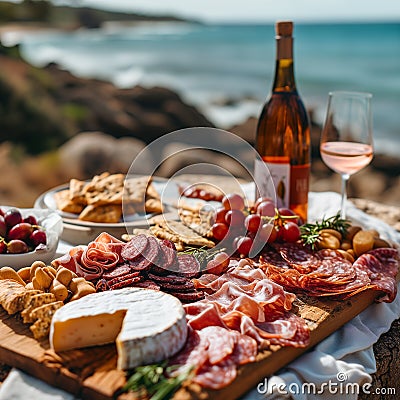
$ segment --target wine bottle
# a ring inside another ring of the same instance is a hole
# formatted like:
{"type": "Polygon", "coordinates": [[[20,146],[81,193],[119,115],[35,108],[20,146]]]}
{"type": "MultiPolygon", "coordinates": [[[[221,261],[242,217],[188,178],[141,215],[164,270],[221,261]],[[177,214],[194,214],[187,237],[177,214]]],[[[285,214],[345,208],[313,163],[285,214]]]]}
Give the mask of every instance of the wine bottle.
{"type": "Polygon", "coordinates": [[[256,140],[256,148],[261,158],[256,160],[254,174],[258,195],[276,198],[277,207],[290,208],[305,221],[307,220],[308,197],[310,166],[310,127],[308,115],[303,103],[297,91],[294,77],[293,54],[293,24],[290,20],[276,23],[276,37],[277,47],[275,76],[271,95],[262,109],[258,122],[256,140]],[[270,183],[272,177],[273,185],[264,183],[269,179],[270,183]],[[264,168],[264,162],[268,169],[264,168]]]}

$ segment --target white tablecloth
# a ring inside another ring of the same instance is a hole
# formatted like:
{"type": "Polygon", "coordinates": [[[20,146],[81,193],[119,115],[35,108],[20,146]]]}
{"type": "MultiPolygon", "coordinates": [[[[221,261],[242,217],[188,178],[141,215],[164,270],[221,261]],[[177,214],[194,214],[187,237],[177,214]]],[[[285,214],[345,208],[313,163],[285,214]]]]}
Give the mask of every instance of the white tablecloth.
{"type": "MultiPolygon", "coordinates": [[[[378,389],[371,386],[371,374],[377,370],[372,346],[379,338],[381,334],[389,330],[391,323],[400,316],[400,295],[396,300],[391,304],[384,303],[374,304],[319,344],[311,351],[300,357],[274,376],[260,382],[256,387],[243,397],[246,400],[288,398],[299,400],[330,399],[336,398],[356,399],[359,392],[373,393],[378,389]]],[[[18,370],[13,370],[4,382],[0,390],[0,400],[20,399],[39,400],[74,399],[71,395],[65,392],[54,388],[18,370]]],[[[340,196],[335,193],[327,193],[310,193],[310,205],[309,219],[313,220],[317,217],[334,215],[339,208],[340,196]]],[[[348,203],[348,217],[365,227],[378,230],[382,236],[400,243],[400,234],[383,222],[367,215],[348,203]]],[[[58,251],[65,252],[69,246],[62,242],[58,251]]]]}

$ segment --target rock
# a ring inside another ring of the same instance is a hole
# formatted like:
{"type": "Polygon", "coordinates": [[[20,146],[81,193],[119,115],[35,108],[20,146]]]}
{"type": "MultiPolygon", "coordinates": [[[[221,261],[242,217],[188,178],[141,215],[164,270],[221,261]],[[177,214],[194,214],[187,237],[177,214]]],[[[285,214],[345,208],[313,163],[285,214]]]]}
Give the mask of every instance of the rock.
{"type": "MultiPolygon", "coordinates": [[[[87,179],[97,174],[107,171],[111,173],[126,173],[129,169],[136,156],[145,148],[145,144],[140,140],[132,138],[126,138],[116,139],[101,132],[84,132],[76,136],[61,147],[59,151],[60,169],[65,171],[69,178],[87,179]]],[[[151,157],[148,153],[146,157],[149,163],[151,162],[151,157]]],[[[144,171],[134,171],[139,174],[144,171]]]]}

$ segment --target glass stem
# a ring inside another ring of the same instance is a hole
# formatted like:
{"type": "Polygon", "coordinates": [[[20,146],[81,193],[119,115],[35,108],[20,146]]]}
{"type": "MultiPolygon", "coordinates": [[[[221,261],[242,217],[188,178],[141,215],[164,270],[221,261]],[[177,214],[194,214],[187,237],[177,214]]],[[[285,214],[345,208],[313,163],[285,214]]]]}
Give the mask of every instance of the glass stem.
{"type": "Polygon", "coordinates": [[[349,175],[347,174],[342,174],[341,176],[342,180],[341,187],[341,193],[342,197],[341,198],[341,210],[340,215],[342,219],[345,219],[346,217],[346,211],[347,191],[347,182],[349,178],[349,175]]]}

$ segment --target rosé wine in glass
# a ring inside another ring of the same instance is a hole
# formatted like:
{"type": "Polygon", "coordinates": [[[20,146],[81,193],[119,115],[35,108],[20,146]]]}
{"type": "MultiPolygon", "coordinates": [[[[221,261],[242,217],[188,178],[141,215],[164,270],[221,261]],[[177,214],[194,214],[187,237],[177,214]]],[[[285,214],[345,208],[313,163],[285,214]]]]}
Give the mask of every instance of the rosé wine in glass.
{"type": "Polygon", "coordinates": [[[327,142],[321,144],[321,155],[324,162],[331,169],[340,174],[346,174],[351,175],[363,168],[370,163],[373,157],[373,149],[371,145],[361,143],[345,142],[327,142]]]}
{"type": "Polygon", "coordinates": [[[321,156],[326,165],[333,170],[341,175],[342,179],[342,190],[341,213],[342,218],[346,218],[345,206],[347,197],[346,186],[349,177],[363,168],[372,161],[373,153],[371,100],[372,96],[370,93],[350,92],[339,91],[337,92],[330,92],[327,112],[324,126],[321,135],[320,148],[321,156]]]}

